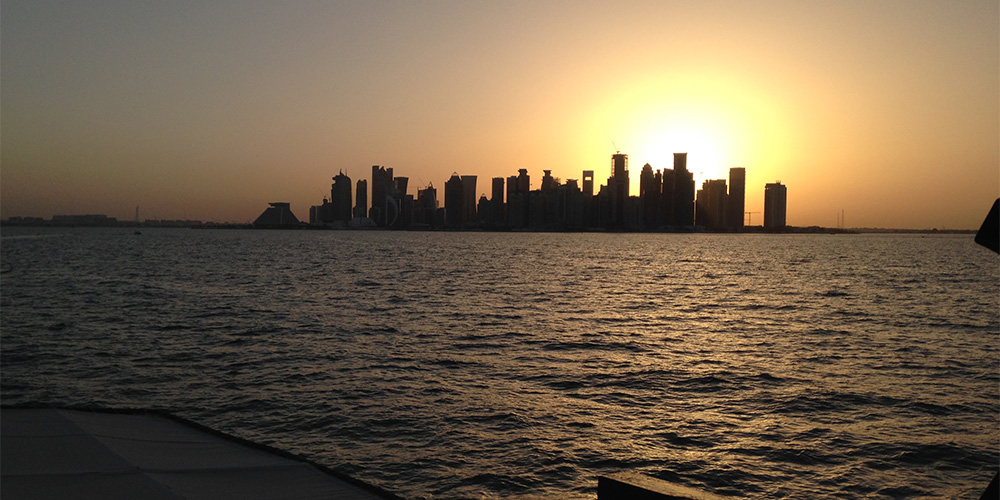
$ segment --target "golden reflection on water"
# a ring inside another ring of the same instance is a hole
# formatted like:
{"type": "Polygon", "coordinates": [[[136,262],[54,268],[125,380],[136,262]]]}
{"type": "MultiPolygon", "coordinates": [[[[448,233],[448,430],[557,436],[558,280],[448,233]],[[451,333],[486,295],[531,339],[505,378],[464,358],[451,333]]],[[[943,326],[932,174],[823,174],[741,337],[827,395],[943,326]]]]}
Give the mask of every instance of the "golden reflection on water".
{"type": "Polygon", "coordinates": [[[148,231],[140,241],[100,231],[61,238],[4,240],[2,260],[25,272],[3,274],[3,392],[6,403],[43,400],[173,408],[186,417],[300,452],[410,497],[551,496],[592,499],[594,475],[631,469],[680,480],[718,492],[780,498],[876,496],[884,488],[920,485],[910,496],[950,496],[979,488],[979,471],[995,463],[998,432],[997,309],[995,261],[982,261],[961,237],[915,238],[903,236],[512,234],[437,233],[148,231]]]}

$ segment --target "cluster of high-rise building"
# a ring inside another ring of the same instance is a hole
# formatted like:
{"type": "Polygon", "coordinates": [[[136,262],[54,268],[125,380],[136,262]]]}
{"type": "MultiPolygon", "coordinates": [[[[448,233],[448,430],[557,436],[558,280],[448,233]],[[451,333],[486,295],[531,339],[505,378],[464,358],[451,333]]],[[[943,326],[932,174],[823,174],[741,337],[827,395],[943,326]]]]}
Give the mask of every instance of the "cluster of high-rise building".
{"type": "MultiPolygon", "coordinates": [[[[508,230],[584,230],[595,229],[633,231],[679,230],[701,227],[710,230],[739,230],[744,227],[745,203],[745,168],[730,168],[728,185],[726,179],[706,180],[697,192],[692,172],[687,169],[687,153],[674,153],[674,167],[656,171],[647,163],[641,168],[639,196],[631,196],[627,154],[617,153],[611,156],[610,177],[595,192],[595,176],[592,170],[583,170],[581,180],[569,179],[563,182],[552,176],[550,170],[543,170],[540,188],[531,190],[528,169],[520,169],[517,176],[492,178],[490,197],[483,194],[477,198],[477,176],[453,174],[444,184],[443,205],[433,184],[408,194],[408,177],[395,177],[393,169],[377,165],[372,167],[370,206],[367,198],[368,182],[360,179],[354,187],[349,177],[342,172],[333,178],[330,197],[309,210],[309,223],[316,225],[372,226],[405,229],[430,228],[508,230]]],[[[767,184],[765,191],[764,228],[782,228],[785,224],[785,185],[767,184]]]]}

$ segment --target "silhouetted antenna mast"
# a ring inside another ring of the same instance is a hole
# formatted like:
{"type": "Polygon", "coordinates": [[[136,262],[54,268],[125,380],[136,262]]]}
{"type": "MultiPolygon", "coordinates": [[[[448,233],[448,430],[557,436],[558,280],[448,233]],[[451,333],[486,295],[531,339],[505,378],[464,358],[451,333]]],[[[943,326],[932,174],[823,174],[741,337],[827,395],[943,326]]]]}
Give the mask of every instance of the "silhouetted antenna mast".
{"type": "Polygon", "coordinates": [[[616,144],[614,140],[612,140],[612,143],[614,148],[616,152],[617,155],[618,153],[619,155],[620,151],[616,144]]]}

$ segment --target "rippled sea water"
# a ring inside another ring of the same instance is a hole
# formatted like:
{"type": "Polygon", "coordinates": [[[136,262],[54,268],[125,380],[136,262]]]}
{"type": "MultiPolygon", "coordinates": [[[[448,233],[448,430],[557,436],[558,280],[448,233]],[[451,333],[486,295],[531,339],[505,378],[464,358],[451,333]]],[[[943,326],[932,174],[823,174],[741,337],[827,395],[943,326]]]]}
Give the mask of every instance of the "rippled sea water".
{"type": "Polygon", "coordinates": [[[209,230],[172,230],[3,228],[0,246],[0,396],[2,402],[161,408],[232,434],[295,452],[409,498],[596,498],[596,477],[606,472],[638,471],[728,496],[764,498],[874,498],[979,497],[1000,459],[1000,258],[963,235],[524,234],[209,230]]]}

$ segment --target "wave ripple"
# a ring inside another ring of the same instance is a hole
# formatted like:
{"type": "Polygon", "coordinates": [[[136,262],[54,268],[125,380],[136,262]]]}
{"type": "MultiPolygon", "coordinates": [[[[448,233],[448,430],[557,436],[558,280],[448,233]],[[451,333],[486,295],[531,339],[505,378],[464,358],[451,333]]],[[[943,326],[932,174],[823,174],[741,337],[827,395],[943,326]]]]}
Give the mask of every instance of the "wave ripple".
{"type": "Polygon", "coordinates": [[[88,404],[160,408],[246,438],[290,450],[410,498],[595,498],[596,475],[631,469],[726,495],[772,498],[966,497],[979,494],[1000,459],[1000,378],[997,371],[1000,267],[965,236],[492,234],[147,230],[141,237],[111,229],[3,229],[2,261],[13,270],[0,276],[0,391],[4,403],[88,404]]]}

